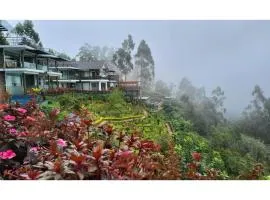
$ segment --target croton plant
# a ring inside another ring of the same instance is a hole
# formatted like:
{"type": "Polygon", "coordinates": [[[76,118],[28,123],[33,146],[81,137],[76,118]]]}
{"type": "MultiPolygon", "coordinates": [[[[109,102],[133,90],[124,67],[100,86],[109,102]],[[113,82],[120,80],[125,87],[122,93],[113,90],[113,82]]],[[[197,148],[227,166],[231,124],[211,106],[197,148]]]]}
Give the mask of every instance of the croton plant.
{"type": "MultiPolygon", "coordinates": [[[[44,113],[33,100],[24,106],[17,104],[0,104],[0,179],[9,180],[114,180],[153,180],[158,179],[173,180],[177,179],[202,180],[211,180],[220,179],[219,171],[215,169],[211,169],[201,170],[202,155],[198,152],[191,152],[192,161],[186,164],[183,169],[179,167],[180,160],[179,156],[174,149],[175,145],[170,140],[168,150],[165,152],[160,151],[160,146],[153,141],[144,139],[141,133],[135,131],[130,133],[126,133],[120,130],[115,130],[113,126],[109,125],[103,125],[99,127],[93,123],[93,115],[85,108],[71,113],[62,120],[58,119],[60,109],[55,109],[48,113],[44,113]]],[[[256,166],[253,171],[246,175],[241,177],[241,179],[258,179],[262,171],[262,166],[256,166]]]]}
{"type": "Polygon", "coordinates": [[[72,113],[63,120],[59,121],[57,117],[60,111],[56,109],[52,110],[48,115],[42,112],[33,100],[23,107],[18,104],[9,105],[4,103],[0,107],[0,178],[11,180],[15,179],[28,180],[44,179],[51,180],[74,180],[78,179],[83,180],[97,180],[104,179],[109,180],[116,179],[120,180],[133,179],[176,179],[179,177],[178,168],[174,166],[175,161],[171,160],[160,153],[160,147],[152,141],[142,139],[139,133],[126,134],[115,130],[112,126],[106,125],[99,127],[94,126],[92,115],[88,110],[81,110],[77,113],[72,113]]]}

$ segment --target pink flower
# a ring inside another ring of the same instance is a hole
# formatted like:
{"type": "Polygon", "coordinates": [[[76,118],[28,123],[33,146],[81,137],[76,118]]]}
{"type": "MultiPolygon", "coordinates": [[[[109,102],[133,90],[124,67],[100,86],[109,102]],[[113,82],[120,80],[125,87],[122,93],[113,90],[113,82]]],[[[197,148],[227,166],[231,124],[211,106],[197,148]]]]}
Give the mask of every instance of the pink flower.
{"type": "Polygon", "coordinates": [[[3,120],[10,121],[15,121],[16,117],[11,115],[7,115],[3,117],[5,119],[3,120]]]}
{"type": "Polygon", "coordinates": [[[68,122],[68,124],[66,125],[70,126],[74,126],[74,122],[68,122]]]}
{"type": "Polygon", "coordinates": [[[57,140],[57,145],[61,146],[62,147],[66,147],[67,145],[66,141],[64,141],[64,140],[60,138],[60,139],[57,140]]]}
{"type": "Polygon", "coordinates": [[[27,110],[22,108],[18,108],[17,111],[19,111],[19,112],[24,114],[28,111],[27,110]]]}
{"type": "Polygon", "coordinates": [[[4,152],[0,152],[0,158],[3,159],[11,159],[17,155],[12,151],[14,150],[8,150],[4,152]]]}
{"type": "Polygon", "coordinates": [[[11,128],[10,130],[9,128],[9,133],[13,135],[16,135],[17,131],[15,128],[11,128]]]}
{"type": "Polygon", "coordinates": [[[27,116],[26,119],[30,121],[35,122],[37,120],[32,117],[28,116],[27,116]]]}
{"type": "Polygon", "coordinates": [[[40,147],[32,147],[32,149],[31,147],[29,151],[32,152],[36,152],[34,153],[38,152],[39,148],[40,147]]]}

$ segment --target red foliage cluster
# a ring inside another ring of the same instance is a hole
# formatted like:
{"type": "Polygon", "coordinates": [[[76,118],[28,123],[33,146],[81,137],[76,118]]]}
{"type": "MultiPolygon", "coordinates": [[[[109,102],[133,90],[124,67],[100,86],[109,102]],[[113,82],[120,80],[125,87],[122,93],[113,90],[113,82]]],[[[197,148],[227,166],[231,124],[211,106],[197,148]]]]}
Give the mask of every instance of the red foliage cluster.
{"type": "Polygon", "coordinates": [[[240,176],[239,175],[239,179],[246,180],[258,180],[262,178],[264,174],[264,168],[262,164],[259,163],[255,165],[252,170],[247,173],[240,176]]]}
{"type": "Polygon", "coordinates": [[[92,124],[92,115],[86,110],[82,110],[78,113],[70,115],[61,121],[57,121],[57,116],[60,110],[54,110],[47,116],[41,111],[35,102],[30,102],[24,108],[17,105],[7,105],[1,106],[0,113],[0,176],[4,179],[37,180],[35,179],[58,180],[74,180],[78,179],[91,180],[97,180],[104,179],[108,180],[117,179],[123,180],[130,179],[176,179],[180,176],[174,160],[168,158],[160,153],[160,147],[152,141],[142,139],[135,133],[128,135],[114,130],[112,126],[96,127],[92,124]]]}
{"type": "Polygon", "coordinates": [[[183,179],[194,180],[215,180],[220,179],[220,173],[218,170],[214,169],[206,169],[204,173],[202,173],[201,168],[201,163],[202,157],[201,153],[195,152],[193,152],[192,155],[193,161],[189,163],[187,163],[187,169],[183,174],[183,179]]]}

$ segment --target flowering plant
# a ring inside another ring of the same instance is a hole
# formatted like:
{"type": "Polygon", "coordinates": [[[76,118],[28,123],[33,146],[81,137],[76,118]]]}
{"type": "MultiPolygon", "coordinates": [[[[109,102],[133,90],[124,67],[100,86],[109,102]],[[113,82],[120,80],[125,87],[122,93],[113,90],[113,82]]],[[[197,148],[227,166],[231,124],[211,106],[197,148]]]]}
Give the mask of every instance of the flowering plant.
{"type": "Polygon", "coordinates": [[[83,108],[79,111],[72,114],[60,121],[55,117],[59,114],[59,110],[54,109],[47,115],[43,113],[35,102],[31,101],[26,106],[22,107],[18,105],[11,105],[3,107],[0,113],[0,175],[4,179],[18,179],[22,180],[51,179],[57,180],[62,179],[69,180],[82,179],[86,180],[97,179],[176,179],[179,175],[177,167],[165,155],[160,154],[160,146],[149,140],[145,140],[141,138],[139,133],[135,132],[131,135],[124,134],[123,132],[119,132],[109,125],[98,127],[93,124],[93,116],[88,110],[83,108]]]}

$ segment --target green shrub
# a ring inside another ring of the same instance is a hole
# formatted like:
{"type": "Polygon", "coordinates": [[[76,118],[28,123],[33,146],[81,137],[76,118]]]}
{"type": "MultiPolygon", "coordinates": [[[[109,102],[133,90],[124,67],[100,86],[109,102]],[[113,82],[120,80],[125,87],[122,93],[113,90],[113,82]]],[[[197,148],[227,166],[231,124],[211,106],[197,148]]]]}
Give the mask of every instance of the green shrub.
{"type": "Polygon", "coordinates": [[[221,155],[225,165],[225,167],[229,175],[236,177],[240,175],[240,174],[244,174],[248,172],[249,170],[253,168],[253,166],[256,162],[255,161],[251,156],[247,155],[243,157],[239,152],[228,150],[230,149],[226,149],[226,150],[221,151],[221,155]]]}

